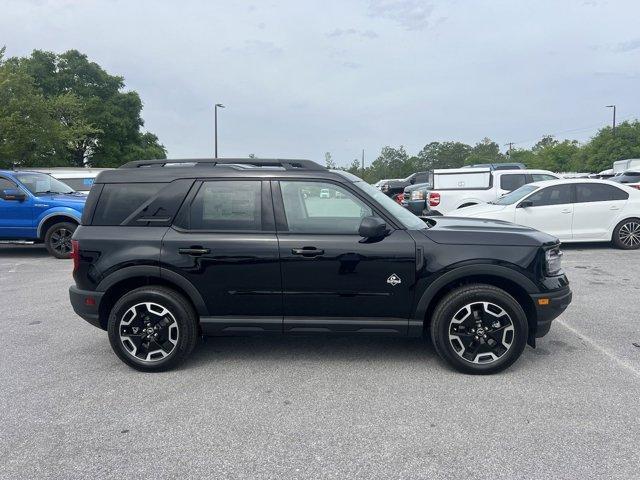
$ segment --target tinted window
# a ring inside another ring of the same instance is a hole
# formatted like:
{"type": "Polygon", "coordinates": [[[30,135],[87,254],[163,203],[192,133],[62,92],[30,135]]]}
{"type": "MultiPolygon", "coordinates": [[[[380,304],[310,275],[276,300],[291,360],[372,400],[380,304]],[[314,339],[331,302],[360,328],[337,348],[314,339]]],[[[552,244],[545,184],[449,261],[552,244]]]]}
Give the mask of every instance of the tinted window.
{"type": "Polygon", "coordinates": [[[617,200],[624,200],[628,199],[628,193],[621,190],[613,186],[595,183],[593,184],[576,184],[576,201],[579,203],[593,202],[617,200]]]}
{"type": "Polygon", "coordinates": [[[554,180],[558,178],[557,177],[547,174],[532,174],[532,181],[534,182],[550,180],[554,180]]]}
{"type": "Polygon", "coordinates": [[[252,231],[261,230],[262,226],[261,219],[261,181],[208,181],[203,183],[190,207],[190,230],[242,231],[252,231]]]}
{"type": "Polygon", "coordinates": [[[280,181],[285,213],[289,231],[298,233],[339,234],[357,234],[362,218],[374,215],[371,209],[348,191],[337,185],[319,182],[287,181],[280,181]]]}
{"type": "Polygon", "coordinates": [[[152,199],[164,184],[160,183],[128,183],[126,184],[108,184],[104,186],[96,207],[92,224],[95,225],[119,225],[139,208],[152,199]]]}
{"type": "Polygon", "coordinates": [[[541,206],[552,205],[567,204],[571,203],[571,185],[557,185],[555,186],[547,187],[533,194],[525,200],[533,201],[533,206],[541,206]]]}
{"type": "Polygon", "coordinates": [[[505,174],[500,177],[500,188],[504,190],[511,191],[515,190],[526,184],[526,178],[524,174],[505,174]]]}

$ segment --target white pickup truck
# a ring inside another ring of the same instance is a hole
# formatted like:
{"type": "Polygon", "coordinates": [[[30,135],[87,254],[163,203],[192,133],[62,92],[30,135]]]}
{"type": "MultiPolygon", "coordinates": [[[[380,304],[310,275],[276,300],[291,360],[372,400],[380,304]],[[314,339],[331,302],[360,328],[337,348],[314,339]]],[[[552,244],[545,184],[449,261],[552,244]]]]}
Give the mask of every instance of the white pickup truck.
{"type": "Polygon", "coordinates": [[[427,203],[428,215],[441,215],[464,207],[496,200],[503,195],[526,184],[538,181],[557,179],[561,177],[549,171],[528,169],[500,170],[493,170],[489,168],[482,167],[478,168],[436,169],[433,173],[433,188],[428,192],[427,203]]]}

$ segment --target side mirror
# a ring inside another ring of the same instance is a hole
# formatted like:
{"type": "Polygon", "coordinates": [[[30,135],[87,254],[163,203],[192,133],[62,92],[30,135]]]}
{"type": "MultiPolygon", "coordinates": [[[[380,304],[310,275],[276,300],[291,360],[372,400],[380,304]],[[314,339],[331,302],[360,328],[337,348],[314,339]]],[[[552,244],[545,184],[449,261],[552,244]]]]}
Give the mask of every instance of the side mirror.
{"type": "Polygon", "coordinates": [[[416,179],[414,176],[412,179],[411,177],[410,184],[415,184],[416,180],[416,179]]]}
{"type": "Polygon", "coordinates": [[[21,190],[17,189],[7,189],[0,191],[0,198],[7,201],[16,201],[21,202],[26,199],[26,195],[21,190]]]}
{"type": "Polygon", "coordinates": [[[530,200],[524,200],[517,205],[517,208],[526,208],[531,207],[533,206],[533,202],[530,200]]]}
{"type": "Polygon", "coordinates": [[[375,239],[384,237],[387,233],[387,228],[386,224],[383,220],[378,217],[370,216],[367,217],[363,217],[358,231],[359,235],[367,239],[375,239]]]}

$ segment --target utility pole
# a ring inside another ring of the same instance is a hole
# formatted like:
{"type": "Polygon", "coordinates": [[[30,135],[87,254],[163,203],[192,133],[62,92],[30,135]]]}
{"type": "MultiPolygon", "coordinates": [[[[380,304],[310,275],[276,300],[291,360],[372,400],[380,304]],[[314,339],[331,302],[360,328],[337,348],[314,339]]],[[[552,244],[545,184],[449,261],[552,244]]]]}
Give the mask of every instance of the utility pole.
{"type": "Polygon", "coordinates": [[[508,147],[507,155],[510,157],[512,149],[513,149],[514,142],[509,142],[504,145],[508,145],[509,149],[508,147]]]}
{"type": "Polygon", "coordinates": [[[362,149],[362,162],[361,160],[362,168],[362,172],[364,178],[365,170],[365,164],[364,149],[362,149]]]}
{"type": "Polygon", "coordinates": [[[217,103],[214,108],[214,154],[215,158],[218,158],[218,144],[217,125],[217,109],[220,108],[225,108],[225,106],[221,104],[217,103]]]}
{"type": "Polygon", "coordinates": [[[607,105],[606,108],[612,108],[613,110],[613,119],[612,126],[613,134],[615,137],[616,131],[616,105],[607,105]]]}

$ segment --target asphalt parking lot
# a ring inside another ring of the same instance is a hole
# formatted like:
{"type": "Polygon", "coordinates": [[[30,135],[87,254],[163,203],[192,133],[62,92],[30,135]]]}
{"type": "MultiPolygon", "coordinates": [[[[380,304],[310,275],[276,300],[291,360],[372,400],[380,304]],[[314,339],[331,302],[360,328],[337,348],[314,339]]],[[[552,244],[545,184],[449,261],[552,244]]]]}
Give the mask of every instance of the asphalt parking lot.
{"type": "Polygon", "coordinates": [[[112,353],[105,334],[74,315],[66,294],[71,281],[71,262],[52,259],[40,246],[0,246],[0,303],[2,307],[0,361],[0,479],[80,478],[430,478],[638,478],[640,461],[640,346],[640,313],[640,251],[626,252],[595,245],[565,248],[565,268],[574,289],[574,301],[535,350],[528,347],[520,360],[506,372],[488,377],[471,377],[454,372],[439,361],[430,345],[415,339],[361,338],[219,338],[202,341],[191,358],[179,370],[149,375],[129,369],[112,353]]]}

